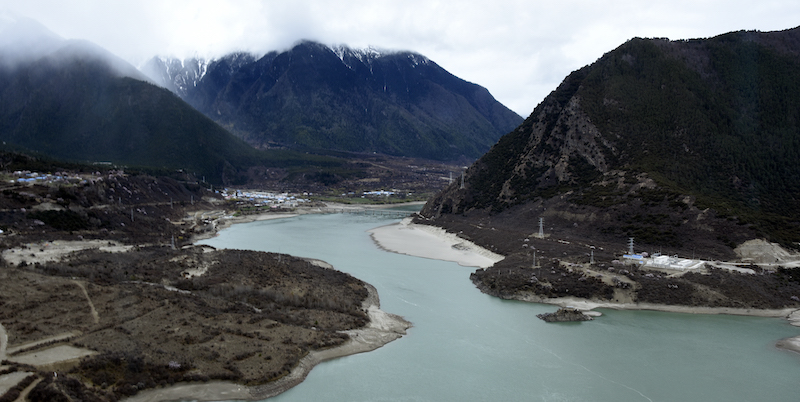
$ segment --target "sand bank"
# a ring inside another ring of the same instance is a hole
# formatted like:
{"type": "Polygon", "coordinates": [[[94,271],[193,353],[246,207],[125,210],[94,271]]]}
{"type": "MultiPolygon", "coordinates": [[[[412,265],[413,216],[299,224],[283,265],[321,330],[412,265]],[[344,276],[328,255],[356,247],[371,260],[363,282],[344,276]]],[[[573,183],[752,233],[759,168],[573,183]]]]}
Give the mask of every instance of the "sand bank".
{"type": "Polygon", "coordinates": [[[792,337],[780,340],[776,344],[777,347],[783,349],[791,351],[796,353],[800,353],[800,336],[795,336],[797,337],[792,337]]]}
{"type": "MultiPolygon", "coordinates": [[[[795,337],[787,338],[780,341],[777,344],[778,347],[800,353],[800,335],[795,337]]],[[[787,318],[791,325],[795,326],[800,327],[800,310],[796,310],[790,314],[787,318]]]]}
{"type": "Polygon", "coordinates": [[[314,366],[324,361],[359,353],[371,351],[403,336],[412,324],[399,316],[381,311],[376,289],[368,284],[369,295],[363,306],[368,312],[370,321],[367,326],[355,330],[345,331],[351,338],[342,345],[327,349],[312,351],[302,359],[290,374],[276,381],[254,387],[250,387],[228,382],[211,382],[203,384],[180,384],[165,388],[146,390],[123,401],[130,402],[152,402],[189,399],[196,401],[245,400],[260,400],[277,395],[301,383],[314,366]]]}
{"type": "Polygon", "coordinates": [[[503,259],[503,256],[482,248],[469,241],[463,239],[438,227],[411,223],[411,218],[406,218],[400,222],[373,229],[369,231],[374,241],[384,250],[407,255],[455,262],[463,266],[486,268],[503,259]]]}

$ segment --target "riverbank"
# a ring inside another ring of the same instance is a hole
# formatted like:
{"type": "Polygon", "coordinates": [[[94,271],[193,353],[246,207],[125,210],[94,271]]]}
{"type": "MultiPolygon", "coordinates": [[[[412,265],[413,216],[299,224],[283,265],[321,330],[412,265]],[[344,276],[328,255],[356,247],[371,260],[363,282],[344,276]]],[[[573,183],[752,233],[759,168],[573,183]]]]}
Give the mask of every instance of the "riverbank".
{"type": "MultiPolygon", "coordinates": [[[[124,400],[128,402],[154,402],[190,398],[196,401],[214,401],[231,399],[244,400],[260,400],[272,397],[282,393],[301,383],[315,366],[325,361],[360,353],[368,352],[379,348],[403,336],[412,324],[401,317],[381,310],[379,296],[375,287],[367,283],[368,295],[362,305],[369,318],[369,322],[365,327],[343,332],[349,335],[350,339],[342,345],[326,349],[312,351],[305,356],[289,374],[275,381],[252,387],[229,382],[217,381],[201,384],[179,384],[164,388],[146,390],[124,400]]],[[[225,215],[221,210],[209,213],[213,218],[213,229],[192,238],[193,243],[217,235],[219,231],[236,224],[287,218],[305,214],[324,213],[320,208],[300,208],[290,213],[270,213],[236,216],[225,215]]],[[[329,205],[329,208],[345,209],[354,207],[344,204],[329,205]]],[[[316,265],[332,268],[329,264],[321,261],[309,260],[316,265]]],[[[392,205],[369,206],[376,209],[392,207],[392,205]]]]}
{"type": "MultiPolygon", "coordinates": [[[[324,207],[300,207],[296,208],[291,212],[269,212],[235,216],[220,210],[198,212],[193,215],[191,220],[206,219],[210,221],[210,226],[207,230],[197,233],[192,236],[191,241],[193,243],[216,236],[219,231],[236,224],[287,218],[295,217],[299,215],[328,213],[332,210],[339,210],[343,211],[352,210],[390,209],[398,206],[398,204],[355,204],[333,203],[326,203],[324,207]]],[[[411,202],[400,205],[417,206],[424,205],[424,202],[411,202]]]]}
{"type": "Polygon", "coordinates": [[[299,384],[304,380],[313,367],[322,362],[333,359],[370,351],[377,349],[403,336],[412,324],[399,316],[385,312],[380,309],[379,297],[377,291],[372,285],[368,285],[369,295],[362,305],[368,313],[370,321],[366,327],[344,332],[351,337],[345,344],[332,348],[314,351],[305,356],[289,375],[273,382],[250,388],[251,400],[265,399],[278,395],[299,384]]]}
{"type": "MultiPolygon", "coordinates": [[[[369,231],[373,239],[382,249],[396,253],[455,262],[465,266],[485,268],[502,259],[502,257],[478,246],[440,228],[412,223],[407,219],[399,223],[380,227],[369,231]]],[[[602,308],[621,310],[647,310],[667,312],[695,314],[723,314],[765,317],[786,318],[792,325],[800,327],[800,311],[794,308],[774,309],[686,306],[645,303],[623,303],[587,300],[573,297],[545,298],[533,294],[507,298],[528,302],[548,304],[564,307],[570,306],[585,311],[591,311],[602,308]]],[[[800,353],[800,336],[779,340],[776,347],[800,353]]],[[[479,288],[483,293],[492,294],[491,290],[479,288]]]]}
{"type": "Polygon", "coordinates": [[[365,327],[344,332],[350,336],[350,340],[339,346],[326,349],[312,351],[302,358],[296,367],[287,375],[273,382],[251,387],[233,383],[217,381],[204,384],[178,384],[170,387],[146,390],[123,401],[130,402],[155,402],[173,400],[190,399],[195,401],[244,400],[260,400],[272,397],[284,392],[301,383],[316,365],[325,361],[346,356],[375,350],[403,336],[412,324],[401,317],[381,310],[377,291],[373,286],[368,285],[369,296],[363,301],[363,307],[368,313],[371,322],[365,327]]]}
{"type": "MultiPolygon", "coordinates": [[[[532,295],[521,297],[513,297],[512,299],[528,302],[549,304],[564,307],[570,306],[581,310],[590,312],[599,309],[630,310],[644,310],[691,314],[706,314],[710,315],[719,314],[748,316],[782,318],[787,319],[792,326],[800,327],[800,311],[794,308],[778,309],[761,309],[718,307],[711,307],[668,305],[648,303],[619,303],[600,301],[594,301],[570,297],[562,298],[544,298],[532,295]]],[[[800,354],[800,336],[795,336],[777,341],[776,347],[800,354]]]]}

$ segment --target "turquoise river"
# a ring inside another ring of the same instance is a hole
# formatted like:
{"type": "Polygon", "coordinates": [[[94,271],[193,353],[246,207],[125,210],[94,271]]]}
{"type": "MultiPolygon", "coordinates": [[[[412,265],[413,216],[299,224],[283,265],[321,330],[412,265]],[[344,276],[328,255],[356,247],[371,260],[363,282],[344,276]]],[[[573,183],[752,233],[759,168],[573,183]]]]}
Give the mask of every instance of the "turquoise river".
{"type": "Polygon", "coordinates": [[[503,300],[480,293],[468,279],[475,268],[382,251],[372,240],[367,230],[396,222],[379,217],[333,214],[309,215],[235,225],[202,242],[215,247],[260,250],[320,259],[378,288],[382,310],[402,316],[414,324],[407,335],[375,351],[330,360],[315,367],[304,382],[269,401],[800,401],[800,355],[775,348],[775,341],[800,333],[785,320],[773,318],[604,310],[593,322],[548,324],[536,318],[536,314],[555,311],[555,306],[503,300]]]}

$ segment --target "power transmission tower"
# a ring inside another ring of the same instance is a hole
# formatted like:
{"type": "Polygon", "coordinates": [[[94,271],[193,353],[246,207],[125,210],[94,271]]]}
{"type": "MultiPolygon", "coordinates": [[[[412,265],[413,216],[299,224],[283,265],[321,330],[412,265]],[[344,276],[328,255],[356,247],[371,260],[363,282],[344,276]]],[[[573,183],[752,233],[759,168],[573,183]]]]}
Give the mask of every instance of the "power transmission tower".
{"type": "Polygon", "coordinates": [[[628,242],[629,250],[629,254],[632,255],[634,254],[634,239],[635,238],[631,237],[628,242]]]}
{"type": "Polygon", "coordinates": [[[543,218],[539,218],[539,228],[538,237],[540,238],[544,238],[543,227],[543,218]]]}

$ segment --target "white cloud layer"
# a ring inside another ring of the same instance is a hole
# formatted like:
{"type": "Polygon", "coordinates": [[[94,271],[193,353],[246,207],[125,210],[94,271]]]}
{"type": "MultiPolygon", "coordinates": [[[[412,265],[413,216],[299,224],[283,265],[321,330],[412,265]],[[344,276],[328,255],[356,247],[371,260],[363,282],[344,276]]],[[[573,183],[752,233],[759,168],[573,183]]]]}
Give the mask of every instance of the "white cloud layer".
{"type": "Polygon", "coordinates": [[[428,57],[455,75],[488,88],[498,100],[524,117],[571,72],[594,61],[632,37],[665,37],[676,39],[708,37],[736,30],[782,30],[800,25],[800,2],[793,0],[674,0],[670,1],[524,0],[457,1],[415,0],[282,1],[262,0],[113,0],[0,0],[0,8],[33,18],[65,38],[88,39],[136,65],[155,55],[214,57],[236,50],[259,52],[285,49],[302,38],[329,44],[346,44],[352,47],[374,46],[379,48],[416,51],[428,57]]]}

